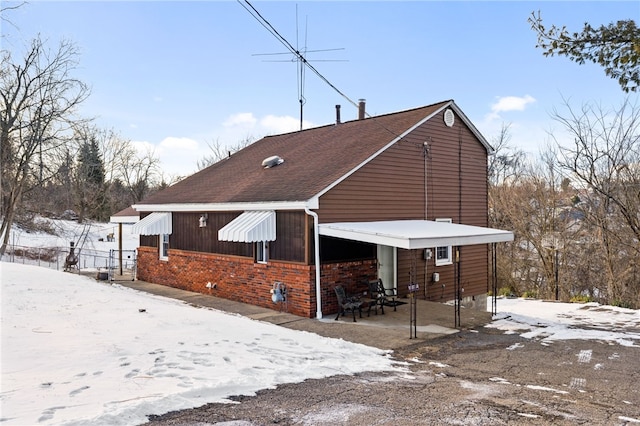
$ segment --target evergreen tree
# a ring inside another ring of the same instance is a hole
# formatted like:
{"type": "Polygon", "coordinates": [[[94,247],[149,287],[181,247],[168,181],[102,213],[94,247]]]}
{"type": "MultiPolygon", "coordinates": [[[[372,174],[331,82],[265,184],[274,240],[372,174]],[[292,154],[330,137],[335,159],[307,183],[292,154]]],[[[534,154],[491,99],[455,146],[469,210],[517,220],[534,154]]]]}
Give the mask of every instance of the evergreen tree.
{"type": "Polygon", "coordinates": [[[604,69],[606,75],[617,80],[624,92],[636,92],[640,85],[640,29],[632,19],[622,20],[595,28],[586,22],[581,32],[570,33],[564,26],[560,28],[553,25],[549,28],[544,27],[539,11],[538,14],[533,13],[529,20],[533,30],[537,33],[538,39],[537,47],[542,48],[544,56],[562,55],[581,65],[588,61],[601,65],[604,69]]]}
{"type": "Polygon", "coordinates": [[[106,198],[105,174],[104,165],[97,140],[92,134],[88,137],[81,141],[77,160],[76,181],[76,193],[79,221],[83,221],[86,216],[97,220],[105,220],[108,216],[108,204],[106,198]]]}

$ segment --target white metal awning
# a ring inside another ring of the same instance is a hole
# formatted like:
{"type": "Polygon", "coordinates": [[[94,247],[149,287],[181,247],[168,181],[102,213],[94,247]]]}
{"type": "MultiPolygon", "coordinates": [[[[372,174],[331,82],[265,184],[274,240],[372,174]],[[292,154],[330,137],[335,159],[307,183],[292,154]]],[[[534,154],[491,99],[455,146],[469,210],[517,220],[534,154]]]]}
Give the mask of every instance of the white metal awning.
{"type": "Polygon", "coordinates": [[[320,235],[328,236],[383,245],[407,249],[414,249],[433,248],[443,246],[459,246],[511,241],[514,237],[512,232],[497,229],[459,224],[421,220],[399,220],[393,221],[349,222],[319,224],[319,231],[320,235]]]}
{"type": "Polygon", "coordinates": [[[132,234],[147,235],[153,235],[172,234],[172,216],[170,212],[153,212],[133,225],[132,230],[132,234]]]}
{"type": "Polygon", "coordinates": [[[276,215],[275,211],[245,211],[240,215],[218,231],[218,239],[221,241],[246,242],[273,241],[276,239],[276,215]]]}

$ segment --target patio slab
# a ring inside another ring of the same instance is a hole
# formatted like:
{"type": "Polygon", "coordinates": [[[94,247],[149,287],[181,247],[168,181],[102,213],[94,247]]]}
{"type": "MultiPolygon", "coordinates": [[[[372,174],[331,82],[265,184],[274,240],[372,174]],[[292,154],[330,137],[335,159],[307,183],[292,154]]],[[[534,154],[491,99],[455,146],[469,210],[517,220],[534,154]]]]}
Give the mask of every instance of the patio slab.
{"type": "Polygon", "coordinates": [[[461,328],[455,328],[454,305],[434,302],[417,299],[416,311],[417,317],[415,327],[416,337],[412,338],[410,330],[410,306],[409,299],[400,299],[403,303],[395,308],[386,305],[384,314],[372,312],[369,317],[365,311],[354,323],[350,314],[335,320],[336,314],[328,315],[321,319],[310,319],[279,311],[224,299],[209,295],[188,291],[137,280],[135,281],[118,281],[117,284],[149,293],[180,300],[194,305],[216,309],[245,316],[252,319],[267,322],[296,330],[310,332],[327,337],[337,338],[383,349],[397,349],[442,336],[456,333],[463,329],[479,327],[491,322],[491,313],[470,309],[461,308],[461,328]]]}

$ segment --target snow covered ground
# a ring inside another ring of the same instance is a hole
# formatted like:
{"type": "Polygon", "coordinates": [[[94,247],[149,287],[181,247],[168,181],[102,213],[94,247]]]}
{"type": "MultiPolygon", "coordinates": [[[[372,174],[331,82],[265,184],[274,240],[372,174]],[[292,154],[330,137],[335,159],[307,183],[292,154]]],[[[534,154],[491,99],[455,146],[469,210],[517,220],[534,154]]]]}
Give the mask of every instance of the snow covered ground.
{"type": "MultiPolygon", "coordinates": [[[[40,232],[29,232],[14,226],[8,244],[19,246],[36,247],[57,247],[68,248],[71,241],[84,250],[91,251],[108,251],[112,249],[118,249],[118,241],[107,241],[107,235],[112,233],[116,238],[118,234],[118,224],[113,223],[87,222],[82,224],[69,220],[56,220],[44,218],[37,218],[41,222],[47,222],[57,235],[40,232]]],[[[138,245],[138,236],[131,233],[131,224],[123,224],[123,250],[135,250],[138,245]]]]}
{"type": "MultiPolygon", "coordinates": [[[[9,245],[6,253],[2,256],[2,260],[25,264],[37,265],[63,271],[65,264],[65,259],[69,252],[70,242],[74,242],[75,252],[78,257],[77,267],[84,271],[107,271],[109,267],[117,268],[119,256],[118,224],[93,222],[89,221],[82,224],[69,220],[57,220],[39,217],[36,221],[49,227],[54,231],[55,235],[43,232],[30,232],[14,226],[9,239],[9,245]],[[113,234],[113,241],[108,238],[108,234],[113,234]]],[[[138,236],[131,232],[132,224],[123,224],[122,236],[123,262],[123,268],[130,272],[135,265],[135,251],[138,246],[138,236]]]]}
{"type": "Polygon", "coordinates": [[[557,340],[568,340],[572,339],[587,340],[595,340],[615,343],[626,346],[640,347],[640,311],[591,303],[581,304],[550,302],[538,300],[514,299],[498,299],[498,315],[494,316],[494,321],[486,326],[503,330],[508,333],[517,333],[526,338],[538,338],[545,344],[557,340]]]}
{"type": "Polygon", "coordinates": [[[183,302],[142,293],[122,286],[102,283],[90,278],[34,266],[2,262],[0,266],[2,282],[2,339],[0,421],[3,425],[61,424],[70,425],[131,425],[146,422],[147,415],[200,406],[210,402],[223,402],[233,395],[247,395],[282,384],[341,374],[352,374],[363,371],[400,371],[403,367],[392,360],[389,352],[336,339],[327,338],[209,309],[196,308],[183,302]]]}
{"type": "MultiPolygon", "coordinates": [[[[175,300],[159,297],[86,277],[29,265],[1,262],[0,266],[1,294],[0,424],[5,425],[46,424],[67,425],[98,425],[139,424],[145,422],[148,415],[196,407],[211,402],[225,402],[233,395],[251,395],[259,390],[308,379],[370,371],[394,371],[406,375],[406,366],[394,361],[389,352],[340,340],[327,338],[209,309],[198,308],[175,300]]],[[[635,347],[640,347],[640,311],[590,304],[571,304],[519,299],[499,299],[497,319],[487,326],[541,340],[542,344],[565,339],[591,339],[635,347]]],[[[117,242],[96,241],[114,225],[94,224],[86,244],[117,247],[117,242]]],[[[21,235],[19,239],[22,245],[52,246],[45,236],[21,235]]],[[[126,249],[137,247],[137,238],[125,230],[126,249]]],[[[63,232],[64,238],[77,236],[81,229],[75,228],[63,232]]]]}

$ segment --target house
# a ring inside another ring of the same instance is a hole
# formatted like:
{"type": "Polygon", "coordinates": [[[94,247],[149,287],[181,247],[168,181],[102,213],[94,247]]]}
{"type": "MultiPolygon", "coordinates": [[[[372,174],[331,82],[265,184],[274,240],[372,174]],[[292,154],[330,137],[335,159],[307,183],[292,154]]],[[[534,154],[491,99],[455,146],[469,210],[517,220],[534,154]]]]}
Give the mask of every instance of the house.
{"type": "Polygon", "coordinates": [[[490,279],[489,243],[512,240],[512,233],[487,228],[487,157],[493,149],[452,99],[432,105],[365,119],[362,101],[358,120],[341,122],[337,106],[337,123],[264,138],[132,206],[142,215],[133,232],[141,234],[138,255],[138,277],[143,280],[280,310],[283,304],[272,301],[272,291],[277,282],[286,287],[286,310],[299,316],[317,318],[338,312],[334,286],[340,284],[352,292],[360,291],[362,282],[380,277],[386,287],[396,289],[400,297],[417,288],[416,296],[435,301],[456,301],[485,308],[490,279]]]}

